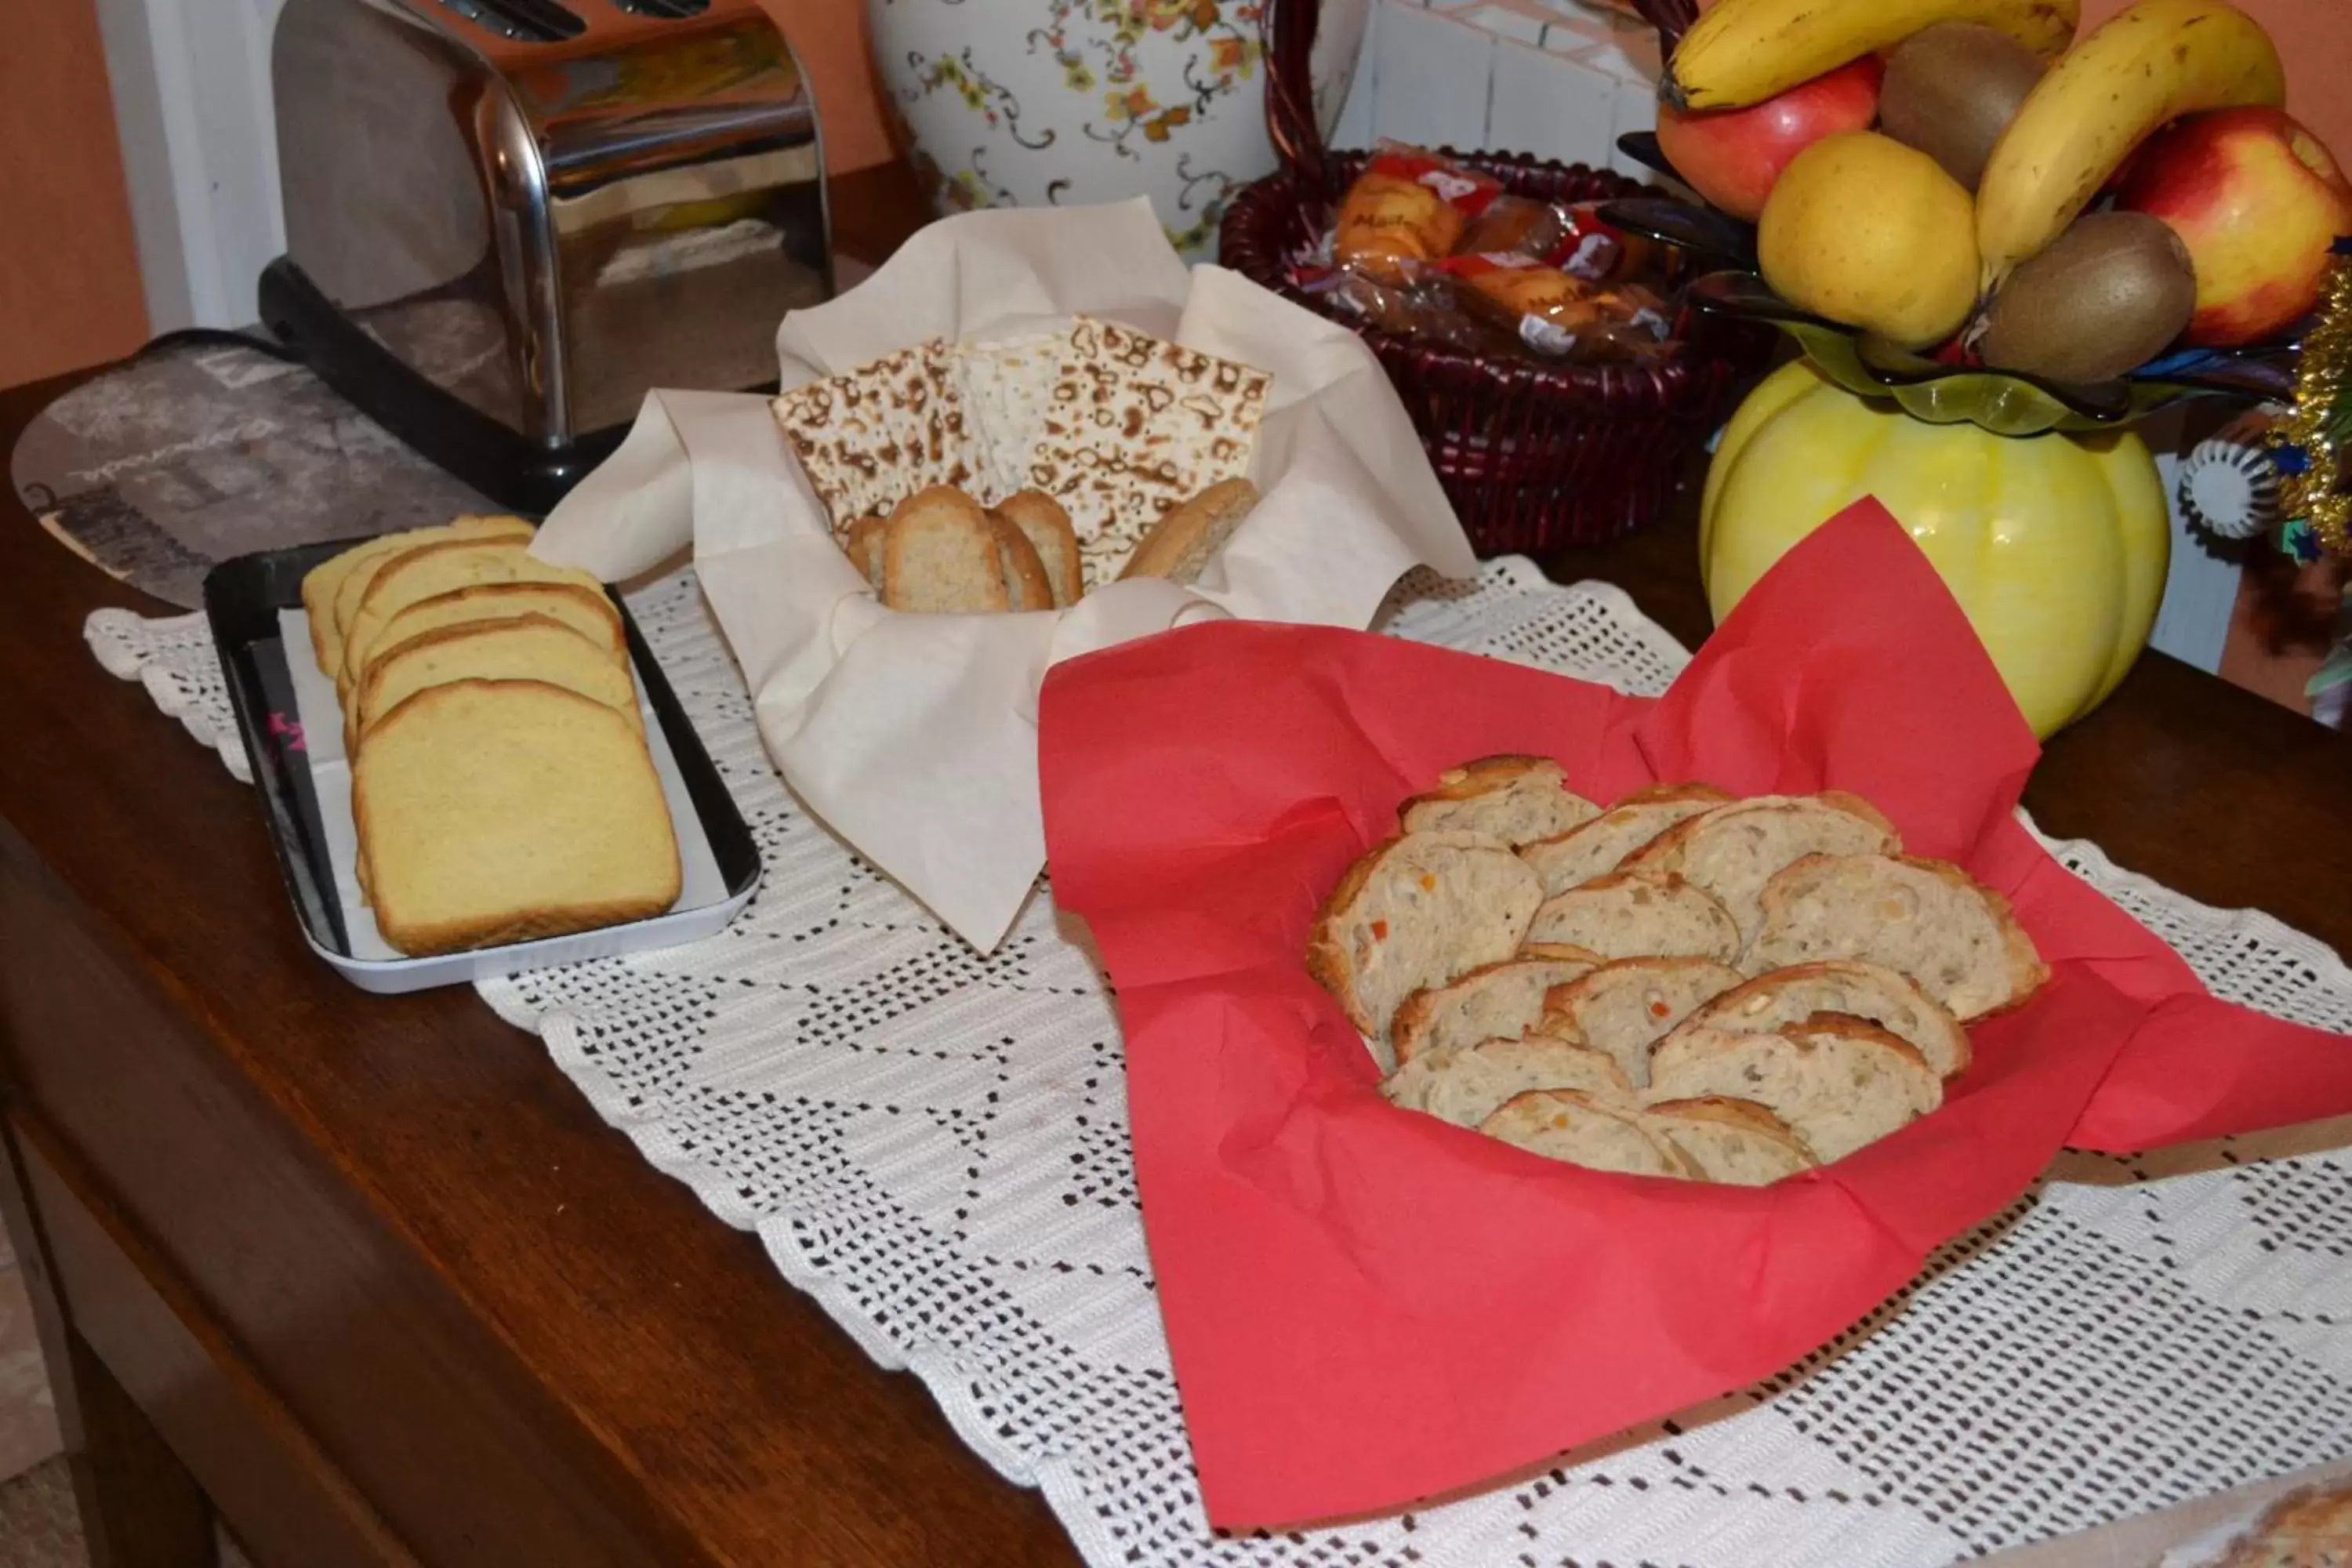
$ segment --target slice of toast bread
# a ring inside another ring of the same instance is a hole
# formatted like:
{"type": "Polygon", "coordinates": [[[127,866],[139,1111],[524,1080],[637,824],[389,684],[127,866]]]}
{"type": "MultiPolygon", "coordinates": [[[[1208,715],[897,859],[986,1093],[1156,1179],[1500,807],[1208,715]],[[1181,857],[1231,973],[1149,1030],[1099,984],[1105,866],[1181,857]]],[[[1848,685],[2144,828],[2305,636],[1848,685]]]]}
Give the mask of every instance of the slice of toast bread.
{"type": "Polygon", "coordinates": [[[1759,894],[1770,877],[1806,854],[1891,854],[1900,851],[1899,834],[1868,802],[1839,791],[1814,796],[1759,796],[1724,805],[1678,823],[1628,857],[1619,868],[1623,871],[1678,874],[1721,902],[1739,928],[1743,945],[1753,937],[1760,918],[1759,894]]]}
{"type": "Polygon", "coordinates": [[[1650,1047],[1692,1012],[1741,982],[1738,970],[1707,957],[1642,958],[1618,960],[1551,989],[1545,999],[1538,1027],[1541,1032],[1601,1050],[1613,1058],[1636,1088],[1647,1088],[1650,1047]]]}
{"type": "Polygon", "coordinates": [[[1659,1043],[1651,1057],[1649,1098],[1653,1103],[1712,1097],[1744,1099],[1761,1104],[1789,1126],[1823,1163],[1834,1162],[1935,1109],[1941,1103],[1941,1081],[1916,1049],[1889,1032],[1857,1019],[1823,1015],[1770,1035],[1685,1026],[1659,1043]]]}
{"type": "Polygon", "coordinates": [[[1966,1069],[1971,1057],[1967,1033],[1955,1017],[1906,976],[1884,965],[1853,960],[1828,960],[1772,971],[1724,992],[1690,1016],[1693,1025],[1755,1032],[1772,1032],[1820,1014],[1838,1014],[1874,1023],[1911,1043],[1944,1080],[1966,1069]]]}
{"type": "Polygon", "coordinates": [[[417,691],[457,679],[533,679],[550,682],[609,706],[642,731],[636,692],[626,662],[549,616],[528,615],[487,622],[449,626],[419,636],[372,660],[353,702],[352,729],[362,744],[381,718],[417,691]]]}
{"type": "Polygon", "coordinates": [[[2022,1002],[2047,979],[2048,971],[2005,899],[1949,863],[1916,858],[1861,855],[1805,857],[1766,883],[1759,902],[1763,915],[1745,966],[1754,973],[1828,959],[1862,960],[1896,969],[1965,1024],[2022,1002]]]}
{"type": "Polygon", "coordinates": [[[1447,984],[1472,970],[1509,958],[1519,949],[1541,893],[1535,875],[1501,843],[1477,835],[1408,833],[1376,847],[1356,860],[1328,900],[1313,929],[1307,955],[1307,970],[1341,1005],[1360,1032],[1375,1041],[1388,1036],[1399,1006],[1416,990],[1447,984]]]}
{"type": "Polygon", "coordinates": [[[1676,824],[1735,799],[1730,794],[1712,785],[1696,783],[1650,786],[1628,795],[1601,815],[1561,834],[1523,845],[1519,853],[1541,874],[1548,898],[1615,871],[1623,859],[1676,824]]]}
{"type": "Polygon", "coordinates": [[[1536,1154],[1598,1171],[1685,1178],[1691,1173],[1674,1149],[1642,1127],[1636,1111],[1605,1106],[1593,1097],[1572,1090],[1529,1090],[1513,1098],[1478,1124],[1481,1132],[1536,1154]]]}
{"type": "Polygon", "coordinates": [[[999,524],[977,502],[949,486],[932,486],[905,500],[891,513],[885,534],[882,601],[890,609],[920,614],[972,614],[1006,611],[1013,607],[1013,593],[1006,578],[999,524]]]}
{"type": "Polygon", "coordinates": [[[382,717],[352,765],[353,815],[370,867],[370,890],[379,929],[394,948],[413,957],[546,937],[657,915],[677,900],[681,883],[679,855],[663,790],[640,731],[611,707],[546,682],[461,680],[423,689],[382,717]]]}
{"type": "Polygon", "coordinates": [[[410,639],[450,626],[484,624],[523,616],[538,616],[558,621],[606,649],[615,659],[626,658],[625,640],[618,610],[605,593],[573,584],[503,583],[461,588],[412,604],[388,619],[352,684],[362,685],[374,662],[410,639]]]}
{"type": "Polygon", "coordinates": [[[499,536],[529,539],[534,531],[530,523],[517,517],[461,515],[446,524],[383,535],[343,551],[311,570],[303,579],[301,594],[315,657],[322,673],[335,677],[341,661],[346,590],[353,608],[378,564],[399,552],[438,540],[469,536],[499,536]]]}
{"type": "Polygon", "coordinates": [[[1645,1108],[1639,1120],[1643,1129],[1675,1151],[1701,1180],[1740,1185],[1764,1185],[1814,1167],[1818,1163],[1801,1139],[1771,1111],[1751,1101],[1724,1096],[1660,1102],[1645,1108]]]}
{"type": "Polygon", "coordinates": [[[1208,563],[1255,507],[1260,497],[1256,488],[1248,479],[1229,479],[1211,486],[1167,511],[1140,540],[1118,574],[1120,580],[1156,576],[1187,586],[1197,580],[1208,563]]]}
{"type": "Polygon", "coordinates": [[[1039,557],[1050,584],[1055,607],[1065,607],[1076,603],[1085,592],[1080,548],[1069,513],[1054,498],[1037,489],[1024,489],[1005,498],[994,509],[1000,516],[1021,531],[1039,557]]]}
{"type": "Polygon", "coordinates": [[[1391,1052],[1383,1068],[1412,1060],[1420,1054],[1461,1048],[1496,1036],[1516,1037],[1540,1019],[1549,990],[1590,972],[1601,961],[1579,950],[1545,947],[1474,970],[1450,984],[1415,991],[1398,1007],[1390,1036],[1391,1052]]]}
{"type": "Polygon", "coordinates": [[[1696,956],[1728,963],[1737,960],[1741,947],[1737,927],[1722,906],[1703,891],[1675,877],[1658,878],[1612,873],[1544,900],[1528,931],[1526,940],[1573,945],[1612,959],[1654,956],[1696,956]]]}
{"type": "Polygon", "coordinates": [[[1592,1096],[1597,1102],[1631,1107],[1634,1089],[1616,1063],[1606,1055],[1584,1047],[1540,1035],[1490,1039],[1462,1049],[1423,1055],[1402,1067],[1381,1084],[1391,1103],[1433,1115],[1458,1126],[1475,1127],[1517,1095],[1533,1089],[1572,1089],[1592,1096]]]}
{"type": "Polygon", "coordinates": [[[1442,773],[1436,788],[1408,799],[1399,809],[1403,831],[1465,831],[1484,833],[1517,847],[1560,835],[1599,815],[1599,807],[1570,789],[1561,764],[1544,757],[1507,755],[1476,760],[1442,773]]]}
{"type": "Polygon", "coordinates": [[[514,582],[570,584],[601,595],[604,585],[592,574],[541,561],[529,552],[526,541],[509,538],[449,540],[402,552],[381,564],[347,622],[339,693],[347,702],[370,654],[390,619],[410,605],[448,592],[482,584],[514,582]]]}

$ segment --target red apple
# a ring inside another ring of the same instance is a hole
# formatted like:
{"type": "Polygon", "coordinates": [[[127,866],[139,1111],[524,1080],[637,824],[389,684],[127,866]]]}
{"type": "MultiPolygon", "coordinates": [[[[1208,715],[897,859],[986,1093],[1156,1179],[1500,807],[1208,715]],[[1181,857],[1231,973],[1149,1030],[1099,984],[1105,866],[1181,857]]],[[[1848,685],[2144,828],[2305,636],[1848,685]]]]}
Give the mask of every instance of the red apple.
{"type": "Polygon", "coordinates": [[[1867,129],[1875,121],[1885,62],[1875,55],[1865,57],[1748,108],[1692,113],[1660,104],[1655,130],[1661,151],[1685,181],[1709,202],[1736,218],[1756,222],[1774,184],[1790,161],[1811,143],[1832,133],[1867,129]]]}
{"type": "Polygon", "coordinates": [[[2119,192],[2119,205],[2157,216],[2176,230],[2188,247],[2197,277],[2196,310],[2183,340],[2189,344],[2214,346],[2254,342],[2281,331],[2315,308],[2328,266],[2331,241],[2352,231],[2352,184],[2317,137],[2278,109],[2250,106],[2187,117],[2149,141],[2137,154],[2119,192]]]}

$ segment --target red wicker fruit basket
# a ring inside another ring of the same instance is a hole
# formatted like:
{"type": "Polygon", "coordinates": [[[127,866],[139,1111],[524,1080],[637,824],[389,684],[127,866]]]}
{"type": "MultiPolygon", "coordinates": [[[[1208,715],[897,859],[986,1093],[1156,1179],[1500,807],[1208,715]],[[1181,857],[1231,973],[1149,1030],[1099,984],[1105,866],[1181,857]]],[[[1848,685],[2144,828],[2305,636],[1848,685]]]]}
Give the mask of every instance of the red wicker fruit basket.
{"type": "MultiPolygon", "coordinates": [[[[1534,552],[1612,539],[1654,519],[1664,506],[1684,458],[1718,426],[1771,352],[1769,335],[1683,317],[1672,353],[1644,364],[1556,365],[1418,342],[1377,331],[1299,287],[1296,267],[1331,225],[1337,205],[1367,157],[1325,148],[1312,111],[1310,61],[1318,0],[1267,0],[1268,123],[1282,164],[1276,173],[1237,192],[1222,219],[1220,261],[1288,299],[1360,330],[1390,374],[1475,548],[1483,555],[1534,552]]],[[[1558,203],[1607,199],[1637,194],[1643,187],[1611,172],[1503,153],[1452,153],[1517,194],[1558,203]]],[[[1635,0],[1669,46],[1696,15],[1691,0],[1635,0]]]]}

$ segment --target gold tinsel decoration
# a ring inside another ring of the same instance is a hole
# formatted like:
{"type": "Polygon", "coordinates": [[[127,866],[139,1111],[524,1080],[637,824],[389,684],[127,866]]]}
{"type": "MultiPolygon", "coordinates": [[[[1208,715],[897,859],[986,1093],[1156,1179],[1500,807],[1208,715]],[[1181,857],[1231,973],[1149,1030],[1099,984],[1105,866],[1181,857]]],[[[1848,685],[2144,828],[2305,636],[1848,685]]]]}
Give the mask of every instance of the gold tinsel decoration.
{"type": "Polygon", "coordinates": [[[2305,338],[2300,351],[2294,406],[2287,419],[2269,434],[2268,442],[2273,448],[2293,447],[2304,457],[2302,472],[2282,475],[2281,510],[2288,519],[2304,519],[2329,552],[2352,557],[2352,495],[2340,487],[2352,447],[2352,257],[2339,256],[2332,266],[2319,305],[2316,324],[2305,338]]]}

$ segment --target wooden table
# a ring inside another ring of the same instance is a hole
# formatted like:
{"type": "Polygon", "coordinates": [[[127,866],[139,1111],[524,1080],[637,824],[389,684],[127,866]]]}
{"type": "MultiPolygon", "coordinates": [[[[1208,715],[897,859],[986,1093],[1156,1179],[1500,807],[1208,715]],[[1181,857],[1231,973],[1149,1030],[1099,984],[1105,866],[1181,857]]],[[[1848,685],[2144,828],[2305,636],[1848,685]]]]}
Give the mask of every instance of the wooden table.
{"type": "MultiPolygon", "coordinates": [[[[12,500],[0,503],[0,1049],[5,1049],[7,1221],[26,1248],[96,1561],[121,1568],[210,1562],[208,1519],[216,1510],[264,1565],[970,1564],[1071,1563],[1075,1553],[1038,1495],[1004,1484],[962,1447],[914,1378],[880,1372],[740,1234],[723,1226],[600,1121],[530,1037],[503,1026],[464,988],[394,999],[362,995],[306,951],[274,865],[253,795],[84,648],[83,618],[101,605],[160,612],[49,541],[12,500]]],[[[2027,800],[2047,829],[2097,839],[2119,860],[2209,902],[2253,905],[2352,950],[2352,742],[2160,656],[2148,656],[2103,711],[2053,744],[2027,800]]],[[[1608,576],[1686,641],[1705,634],[1687,501],[1673,522],[1619,545],[1553,563],[1559,574],[1608,576]]],[[[840,181],[835,205],[846,248],[877,255],[907,229],[914,209],[903,179],[881,174],[840,181]]],[[[0,394],[0,449],[68,384],[63,380],[0,394]]]]}

